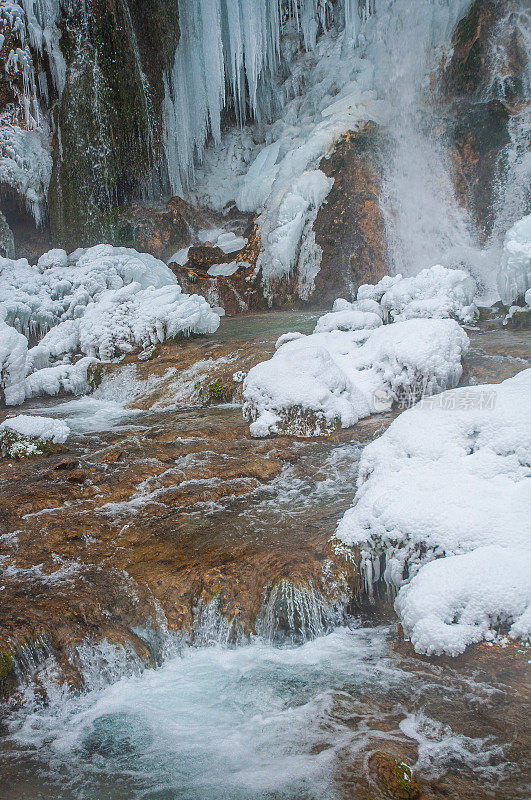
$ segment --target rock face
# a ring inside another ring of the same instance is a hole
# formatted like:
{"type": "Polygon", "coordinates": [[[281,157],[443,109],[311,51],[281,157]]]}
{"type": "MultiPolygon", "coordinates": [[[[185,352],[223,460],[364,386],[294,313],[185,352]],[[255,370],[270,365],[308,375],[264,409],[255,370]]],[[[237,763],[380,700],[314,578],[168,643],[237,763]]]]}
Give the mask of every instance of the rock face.
{"type": "Polygon", "coordinates": [[[361,283],[377,283],[387,272],[384,221],[378,202],[381,173],[378,161],[378,127],[373,123],[368,123],[360,132],[348,132],[340,141],[331,157],[321,160],[320,169],[328,176],[334,178],[334,184],[325,204],[319,210],[314,227],[316,243],[323,251],[320,271],[315,280],[315,289],[311,301],[316,304],[328,304],[338,297],[351,298],[361,283]]]}
{"type": "Polygon", "coordinates": [[[58,117],[61,141],[54,141],[54,167],[49,197],[53,241],[68,249],[94,243],[94,237],[110,241],[115,240],[116,208],[138,194],[139,181],[149,182],[161,156],[163,73],[173,55],[179,36],[176,1],[158,0],[149,6],[136,0],[113,0],[109,3],[91,0],[84,15],[74,6],[68,8],[61,21],[62,29],[61,48],[67,64],[66,85],[61,99],[58,117]]]}
{"type": "Polygon", "coordinates": [[[518,0],[475,0],[466,15],[456,27],[451,58],[443,67],[442,90],[451,107],[447,128],[454,155],[458,196],[463,204],[469,207],[483,236],[488,236],[492,230],[497,192],[503,171],[507,166],[507,149],[511,142],[511,126],[517,115],[523,113],[527,102],[525,72],[528,67],[519,14],[524,9],[518,0]]]}

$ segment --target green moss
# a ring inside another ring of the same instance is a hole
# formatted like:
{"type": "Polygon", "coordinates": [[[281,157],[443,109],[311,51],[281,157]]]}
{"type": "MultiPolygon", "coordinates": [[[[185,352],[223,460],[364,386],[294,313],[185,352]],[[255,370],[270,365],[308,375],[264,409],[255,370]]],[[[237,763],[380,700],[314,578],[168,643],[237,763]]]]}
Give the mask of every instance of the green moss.
{"type": "Polygon", "coordinates": [[[512,311],[505,317],[504,324],[509,328],[515,330],[527,329],[531,327],[531,308],[527,307],[523,307],[512,311]]]}
{"type": "Polygon", "coordinates": [[[234,393],[234,384],[230,385],[223,383],[219,378],[205,385],[198,381],[194,384],[194,390],[198,393],[203,405],[208,405],[220,403],[228,403],[232,401],[234,393]]]}
{"type": "Polygon", "coordinates": [[[70,4],[63,19],[60,45],[68,67],[66,83],[57,120],[61,133],[61,149],[55,141],[54,167],[49,195],[50,218],[54,242],[69,249],[101,240],[132,247],[133,233],[131,227],[119,222],[116,211],[121,202],[129,202],[137,194],[140,181],[150,178],[161,153],[163,72],[169,65],[179,37],[176,0],[155,0],[150,5],[136,0],[89,0],[85,14],[79,4],[70,4]]]}
{"type": "Polygon", "coordinates": [[[45,455],[50,455],[54,453],[66,451],[67,449],[64,445],[42,440],[36,437],[26,436],[8,428],[0,429],[0,453],[3,457],[19,459],[45,455]]]}
{"type": "Polygon", "coordinates": [[[0,650],[0,684],[5,683],[9,676],[12,671],[13,664],[12,659],[12,654],[5,650],[0,650]]]}

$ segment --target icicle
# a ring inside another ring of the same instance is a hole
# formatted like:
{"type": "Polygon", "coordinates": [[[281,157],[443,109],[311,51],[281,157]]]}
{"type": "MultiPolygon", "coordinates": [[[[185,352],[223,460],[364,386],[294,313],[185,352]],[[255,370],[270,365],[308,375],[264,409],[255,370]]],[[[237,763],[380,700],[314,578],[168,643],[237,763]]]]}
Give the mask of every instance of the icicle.
{"type": "Polygon", "coordinates": [[[219,141],[221,134],[221,112],[228,102],[232,103],[238,123],[243,124],[249,111],[256,120],[267,118],[271,98],[263,89],[265,80],[275,74],[280,58],[280,40],[283,12],[296,21],[306,50],[311,50],[315,45],[319,29],[326,30],[331,8],[329,0],[186,0],[180,0],[179,13],[181,36],[176,52],[172,69],[164,76],[165,95],[163,115],[165,132],[165,148],[172,191],[179,195],[193,178],[194,160],[201,161],[202,153],[208,138],[219,141]]]}

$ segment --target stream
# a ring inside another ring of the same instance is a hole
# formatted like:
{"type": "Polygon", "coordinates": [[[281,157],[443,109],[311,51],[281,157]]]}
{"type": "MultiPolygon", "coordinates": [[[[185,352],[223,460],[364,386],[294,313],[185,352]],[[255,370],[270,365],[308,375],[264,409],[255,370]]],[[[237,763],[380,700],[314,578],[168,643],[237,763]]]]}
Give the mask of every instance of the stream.
{"type": "MultiPolygon", "coordinates": [[[[202,407],[192,392],[196,377],[245,368],[270,353],[279,332],[312,329],[314,316],[296,313],[275,313],[224,320],[218,335],[165,346],[159,358],[147,365],[128,361],[114,366],[91,398],[26,403],[26,408],[66,418],[74,432],[68,455],[88,477],[80,483],[63,480],[60,456],[42,460],[30,471],[19,465],[0,479],[0,494],[27,504],[0,538],[5,585],[1,596],[9,615],[25,631],[25,613],[47,626],[55,643],[64,640],[65,659],[47,652],[3,711],[0,746],[1,800],[338,800],[388,797],[373,767],[375,755],[382,752],[411,765],[426,798],[525,798],[526,699],[521,686],[528,661],[524,647],[504,642],[479,646],[457,659],[419,658],[398,634],[389,605],[369,609],[349,604],[346,572],[326,548],[337,520],[353,500],[358,461],[365,442],[386,427],[393,415],[382,415],[325,440],[251,440],[236,403],[202,407]],[[81,687],[64,672],[74,644],[81,687]]],[[[525,333],[474,330],[464,381],[501,380],[526,366],[525,333]]]]}

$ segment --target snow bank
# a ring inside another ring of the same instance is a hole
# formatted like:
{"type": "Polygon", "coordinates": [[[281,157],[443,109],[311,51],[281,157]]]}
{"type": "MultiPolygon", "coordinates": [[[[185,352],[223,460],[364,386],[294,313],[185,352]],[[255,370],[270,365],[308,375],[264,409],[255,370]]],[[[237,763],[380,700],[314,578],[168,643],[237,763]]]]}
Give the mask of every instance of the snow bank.
{"type": "Polygon", "coordinates": [[[65,442],[70,432],[68,425],[62,421],[46,417],[26,415],[21,415],[8,419],[0,424],[0,455],[15,458],[22,458],[42,454],[45,450],[45,445],[49,443],[54,444],[61,444],[65,442]]]}
{"type": "Polygon", "coordinates": [[[359,547],[368,590],[381,576],[388,585],[399,590],[395,607],[418,652],[455,654],[464,650],[467,644],[485,637],[491,628],[503,622],[513,622],[513,635],[526,633],[521,617],[530,595],[523,593],[523,577],[515,566],[529,558],[528,515],[531,492],[528,457],[531,450],[531,426],[529,396],[531,389],[531,369],[499,384],[458,388],[421,402],[398,417],[381,437],[366,447],[361,460],[355,503],[338,524],[335,540],[342,545],[359,547]]]}
{"type": "Polygon", "coordinates": [[[514,301],[523,296],[531,286],[531,214],[518,221],[510,228],[505,237],[500,267],[497,280],[498,288],[503,303],[509,307],[514,301]]]}
{"type": "Polygon", "coordinates": [[[531,610],[531,551],[523,551],[492,545],[463,554],[442,558],[425,565],[411,581],[400,590],[395,606],[403,625],[405,634],[409,637],[417,651],[432,654],[446,653],[454,656],[464,651],[469,644],[493,638],[493,629],[510,623],[509,636],[529,638],[531,631],[531,620],[528,609],[531,610]]]}
{"type": "Polygon", "coordinates": [[[9,418],[0,424],[0,430],[10,429],[26,437],[38,438],[43,441],[51,441],[54,443],[64,443],[70,432],[68,425],[63,421],[48,417],[28,415],[19,415],[15,417],[9,418]]]}
{"type": "Polygon", "coordinates": [[[456,385],[462,373],[461,357],[468,347],[468,338],[455,320],[408,320],[379,327],[380,317],[370,312],[349,312],[340,311],[328,315],[316,324],[316,332],[308,336],[282,337],[272,358],[253,367],[249,372],[243,386],[244,416],[252,422],[250,428],[252,436],[263,436],[283,430],[306,435],[318,434],[336,427],[348,427],[372,413],[388,409],[406,397],[413,399],[423,394],[431,394],[456,385]],[[356,322],[367,321],[367,327],[360,329],[330,329],[330,318],[337,316],[338,325],[344,324],[345,314],[355,315],[356,322]]]}
{"type": "Polygon", "coordinates": [[[24,397],[44,393],[56,394],[62,390],[79,394],[86,386],[86,372],[91,359],[83,358],[72,365],[72,359],[83,355],[107,360],[179,335],[211,333],[217,329],[220,319],[203,297],[184,295],[175,277],[163,262],[132,249],[100,245],[87,249],[78,249],[69,256],[62,250],[52,250],[40,257],[36,266],[31,266],[27,260],[0,259],[0,385],[6,404],[13,405],[23,401],[24,397]]]}

